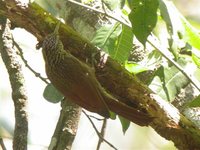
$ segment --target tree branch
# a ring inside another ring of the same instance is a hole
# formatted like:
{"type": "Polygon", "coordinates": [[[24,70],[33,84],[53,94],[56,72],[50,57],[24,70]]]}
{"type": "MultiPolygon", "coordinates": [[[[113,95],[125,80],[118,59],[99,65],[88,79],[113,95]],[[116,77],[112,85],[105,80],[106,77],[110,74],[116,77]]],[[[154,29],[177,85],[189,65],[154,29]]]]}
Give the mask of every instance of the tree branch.
{"type": "Polygon", "coordinates": [[[25,65],[35,76],[40,78],[44,83],[49,84],[49,81],[48,83],[47,78],[42,77],[40,74],[41,73],[36,72],[28,63],[26,59],[24,58],[22,49],[21,48],[18,44],[18,43],[15,42],[15,40],[13,40],[14,45],[16,46],[19,51],[20,56],[25,65]]]}
{"type": "MultiPolygon", "coordinates": [[[[103,138],[104,138],[105,134],[105,130],[107,125],[107,120],[108,119],[104,118],[103,123],[101,128],[101,132],[100,133],[103,138]]],[[[100,147],[103,141],[100,137],[98,143],[96,150],[100,150],[100,147]]]]}
{"type": "Polygon", "coordinates": [[[0,22],[1,28],[1,32],[0,30],[1,37],[0,42],[1,40],[1,49],[0,47],[1,56],[6,67],[8,72],[12,89],[12,96],[14,104],[15,110],[15,126],[13,144],[13,148],[14,150],[18,150],[22,149],[25,150],[27,149],[27,140],[28,128],[27,111],[26,113],[27,98],[26,91],[24,85],[24,77],[22,71],[22,66],[18,56],[17,53],[16,49],[13,48],[13,41],[12,36],[10,30],[10,22],[8,19],[4,18],[1,15],[1,24],[0,22]]]}
{"type": "Polygon", "coordinates": [[[0,143],[2,150],[6,150],[6,148],[4,144],[3,140],[0,136],[0,143]]]}
{"type": "MultiPolygon", "coordinates": [[[[150,37],[150,38],[147,39],[147,42],[153,47],[160,52],[160,54],[170,62],[185,76],[199,92],[200,90],[200,85],[199,81],[195,79],[192,75],[188,75],[180,65],[173,60],[170,55],[167,55],[168,50],[165,48],[166,49],[161,48],[159,43],[155,35],[153,35],[153,32],[150,37]]],[[[102,7],[104,11],[99,10],[94,8],[87,5],[85,5],[79,2],[77,2],[73,0],[67,0],[70,2],[85,8],[88,9],[89,9],[104,15],[108,17],[113,19],[114,20],[119,22],[124,25],[126,25],[126,26],[131,28],[131,26],[130,22],[125,21],[116,17],[112,15],[107,13],[104,6],[103,1],[102,3],[102,7]]]]}
{"type": "Polygon", "coordinates": [[[111,147],[116,150],[118,149],[108,141],[105,139],[104,138],[102,135],[97,129],[91,118],[90,118],[88,114],[87,116],[87,113],[83,110],[82,112],[84,113],[92,125],[94,129],[100,140],[104,141],[105,142],[111,147]]]}
{"type": "MultiPolygon", "coordinates": [[[[180,149],[200,149],[200,131],[192,122],[182,115],[179,112],[175,107],[163,100],[158,96],[152,92],[149,88],[141,83],[138,79],[128,72],[119,64],[110,58],[108,58],[104,67],[102,68],[96,68],[96,74],[98,79],[105,89],[117,97],[119,101],[130,108],[138,109],[140,111],[147,113],[154,118],[152,122],[144,124],[147,126],[149,125],[153,128],[162,136],[169,140],[173,141],[176,147],[180,149]]],[[[20,5],[19,1],[11,0],[4,1],[0,0],[0,13],[6,16],[19,26],[23,28],[30,32],[37,37],[39,41],[42,41],[43,37],[54,30],[57,21],[35,3],[33,3],[28,6],[20,5]]],[[[89,42],[80,36],[67,25],[62,24],[59,30],[60,37],[64,45],[65,49],[69,50],[72,54],[81,60],[84,61],[91,58],[92,53],[97,52],[97,49],[89,42]]],[[[117,107],[118,113],[120,113],[120,108],[117,107]]],[[[133,113],[132,122],[136,116],[135,117],[133,113]]]]}
{"type": "Polygon", "coordinates": [[[82,108],[66,99],[64,99],[61,103],[62,108],[59,119],[50,144],[48,149],[51,150],[70,150],[76,134],[80,117],[81,111],[81,109],[82,108]]]}

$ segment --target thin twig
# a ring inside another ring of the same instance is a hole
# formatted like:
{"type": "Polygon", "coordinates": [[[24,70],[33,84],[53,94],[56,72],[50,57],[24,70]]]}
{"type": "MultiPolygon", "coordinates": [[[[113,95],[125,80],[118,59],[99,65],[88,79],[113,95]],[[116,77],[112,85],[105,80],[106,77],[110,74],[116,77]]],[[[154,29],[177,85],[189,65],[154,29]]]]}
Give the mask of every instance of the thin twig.
{"type": "MultiPolygon", "coordinates": [[[[107,124],[107,120],[105,117],[102,125],[101,132],[102,133],[100,133],[103,138],[105,137],[105,131],[107,124]]],[[[99,138],[98,145],[97,146],[97,150],[100,150],[100,147],[103,141],[103,140],[99,138]]]]}
{"type": "Polygon", "coordinates": [[[101,2],[102,8],[105,14],[107,14],[104,2],[102,1],[104,0],[101,0],[101,2]]]}
{"type": "Polygon", "coordinates": [[[0,136],[0,143],[2,150],[6,150],[6,148],[4,144],[3,140],[0,136]]]}
{"type": "Polygon", "coordinates": [[[22,49],[14,39],[13,38],[13,42],[16,47],[19,51],[20,52],[20,56],[25,65],[35,76],[40,78],[41,80],[47,84],[49,84],[49,83],[46,78],[42,77],[40,74],[41,73],[36,72],[28,63],[26,59],[24,58],[23,54],[23,50],[22,49]]]}
{"type": "Polygon", "coordinates": [[[152,38],[150,41],[149,39],[147,40],[149,44],[160,52],[163,56],[164,57],[170,62],[184,75],[196,88],[197,89],[200,91],[200,86],[199,81],[197,81],[194,77],[193,79],[192,75],[188,75],[181,66],[172,59],[168,54],[168,57],[166,53],[168,50],[166,49],[160,48],[157,38],[153,35],[152,34],[152,38]],[[164,52],[165,50],[166,52],[164,52]]]}
{"type": "Polygon", "coordinates": [[[117,150],[117,148],[105,139],[104,139],[100,133],[99,132],[92,120],[87,113],[83,110],[82,111],[86,116],[89,120],[93,127],[96,133],[101,140],[105,142],[111,147],[116,150],[117,150]]]}
{"type": "MultiPolygon", "coordinates": [[[[182,67],[171,58],[168,57],[170,56],[167,56],[166,52],[163,52],[166,50],[162,50],[159,45],[161,45],[158,42],[156,43],[151,42],[153,41],[147,40],[147,42],[160,52],[163,57],[164,57],[170,62],[185,76],[194,86],[195,87],[200,91],[200,86],[199,81],[195,80],[196,79],[191,76],[193,75],[188,75],[182,68],[182,67]]],[[[67,0],[70,2],[86,8],[89,9],[90,9],[106,16],[113,19],[126,26],[131,28],[131,24],[127,22],[125,22],[120,19],[115,17],[116,16],[111,15],[104,11],[99,10],[91,7],[87,5],[81,4],[83,3],[76,2],[73,0],[67,0]]],[[[155,39],[156,39],[156,36],[152,34],[151,36],[155,39]]],[[[167,48],[166,51],[168,51],[167,48]]]]}
{"type": "Polygon", "coordinates": [[[67,1],[75,4],[76,4],[80,6],[94,11],[106,16],[113,19],[114,20],[118,21],[116,22],[120,22],[120,23],[130,27],[131,25],[132,24],[123,21],[110,14],[108,14],[108,13],[98,9],[96,9],[87,5],[77,2],[73,0],[69,0],[67,1]]]}
{"type": "Polygon", "coordinates": [[[91,118],[93,118],[97,120],[98,121],[104,121],[104,118],[98,118],[92,115],[87,115],[91,118]]]}

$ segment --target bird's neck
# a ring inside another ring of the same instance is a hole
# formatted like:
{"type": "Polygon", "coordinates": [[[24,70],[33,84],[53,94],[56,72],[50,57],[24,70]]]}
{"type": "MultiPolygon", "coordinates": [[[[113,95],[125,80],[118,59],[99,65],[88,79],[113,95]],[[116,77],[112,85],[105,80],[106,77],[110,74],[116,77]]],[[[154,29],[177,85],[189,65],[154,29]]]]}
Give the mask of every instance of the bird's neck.
{"type": "Polygon", "coordinates": [[[47,63],[51,65],[57,64],[60,63],[61,59],[62,61],[63,55],[62,57],[63,53],[63,47],[62,43],[58,43],[58,44],[50,49],[47,50],[43,52],[44,58],[46,63],[47,63]]]}

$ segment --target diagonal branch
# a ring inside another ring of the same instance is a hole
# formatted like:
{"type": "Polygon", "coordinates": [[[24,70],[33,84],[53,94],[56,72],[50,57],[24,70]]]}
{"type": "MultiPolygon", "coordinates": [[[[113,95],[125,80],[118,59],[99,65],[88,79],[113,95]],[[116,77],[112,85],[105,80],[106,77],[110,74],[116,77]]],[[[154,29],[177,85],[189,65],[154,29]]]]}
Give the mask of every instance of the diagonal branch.
{"type": "MultiPolygon", "coordinates": [[[[181,66],[170,57],[170,55],[167,55],[168,50],[165,48],[166,49],[160,48],[159,44],[160,45],[155,35],[153,33],[148,40],[147,38],[147,42],[153,47],[160,52],[160,54],[170,62],[185,76],[193,85],[199,92],[200,90],[200,85],[199,81],[195,79],[192,75],[188,75],[181,66]]],[[[67,0],[70,2],[85,8],[88,9],[92,10],[99,13],[100,14],[104,15],[117,21],[126,26],[131,28],[131,26],[130,22],[126,22],[123,20],[116,17],[112,15],[107,13],[104,7],[103,1],[102,3],[102,7],[104,11],[99,10],[89,6],[73,0],[67,0]]]]}
{"type": "Polygon", "coordinates": [[[98,136],[100,140],[104,141],[105,142],[111,147],[115,150],[117,150],[117,148],[115,146],[105,139],[104,138],[104,137],[97,129],[91,118],[90,118],[88,114],[87,116],[87,113],[83,110],[82,112],[84,113],[90,122],[98,136]]]}
{"type": "Polygon", "coordinates": [[[0,136],[0,145],[2,149],[2,150],[6,150],[6,148],[4,144],[3,140],[0,136]]]}
{"type": "MultiPolygon", "coordinates": [[[[146,122],[146,126],[150,125],[153,128],[162,136],[169,140],[173,141],[176,147],[180,149],[200,149],[200,130],[189,120],[185,117],[173,106],[167,102],[162,99],[154,93],[146,86],[141,83],[138,79],[128,72],[119,64],[110,58],[108,58],[106,63],[103,68],[96,68],[96,75],[103,87],[113,95],[117,97],[119,101],[130,108],[137,109],[138,111],[146,113],[154,118],[151,123],[146,122]]],[[[0,0],[0,13],[6,16],[16,24],[30,32],[37,37],[39,41],[42,41],[42,37],[53,31],[57,22],[57,20],[50,15],[41,8],[35,3],[28,5],[21,5],[19,1],[11,0],[4,1],[0,0]]],[[[79,59],[83,61],[87,60],[91,60],[92,53],[97,52],[96,48],[67,25],[62,24],[59,30],[60,37],[64,45],[65,49],[67,49],[75,56],[79,59]]],[[[120,113],[122,109],[119,107],[114,108],[120,113]]],[[[132,122],[136,116],[133,114],[128,117],[131,118],[132,116],[132,122]]]]}
{"type": "Polygon", "coordinates": [[[18,43],[15,42],[15,40],[13,40],[14,45],[16,46],[19,51],[19,54],[26,67],[37,77],[41,79],[44,83],[49,84],[49,83],[46,78],[43,77],[39,74],[41,73],[36,72],[28,63],[26,59],[24,58],[22,49],[21,48],[18,44],[18,43]]]}
{"type": "MultiPolygon", "coordinates": [[[[107,120],[108,119],[104,118],[103,123],[101,128],[101,132],[100,133],[103,138],[105,137],[105,131],[107,124],[107,120]]],[[[98,143],[98,144],[96,149],[99,150],[100,150],[101,145],[103,141],[100,137],[98,143]]]]}

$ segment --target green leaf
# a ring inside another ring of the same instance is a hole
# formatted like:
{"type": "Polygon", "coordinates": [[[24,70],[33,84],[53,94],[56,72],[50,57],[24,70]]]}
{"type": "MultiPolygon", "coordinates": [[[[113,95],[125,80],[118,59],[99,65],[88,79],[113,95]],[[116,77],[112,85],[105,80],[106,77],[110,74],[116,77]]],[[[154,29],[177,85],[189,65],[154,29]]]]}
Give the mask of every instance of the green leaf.
{"type": "Polygon", "coordinates": [[[177,61],[179,54],[179,49],[181,41],[181,37],[179,37],[179,34],[184,31],[184,26],[183,26],[180,18],[179,13],[176,8],[171,1],[168,1],[160,0],[160,4],[159,7],[161,14],[162,17],[166,24],[169,35],[168,42],[169,50],[171,51],[177,61]]]}
{"type": "Polygon", "coordinates": [[[148,70],[154,70],[155,68],[159,68],[156,66],[159,66],[162,62],[162,55],[156,50],[154,50],[148,54],[148,57],[145,57],[143,64],[147,64],[144,66],[148,66],[146,67],[150,69],[148,70]]]}
{"type": "Polygon", "coordinates": [[[110,119],[111,119],[115,120],[116,118],[116,113],[115,113],[111,111],[109,112],[110,114],[110,119]]]}
{"type": "Polygon", "coordinates": [[[181,20],[185,29],[185,33],[183,35],[183,39],[191,45],[196,48],[200,50],[200,38],[199,31],[197,30],[193,27],[192,26],[183,16],[181,16],[181,20]]]}
{"type": "Polygon", "coordinates": [[[123,8],[125,4],[125,0],[119,0],[120,2],[120,9],[122,9],[123,8]]]}
{"type": "MultiPolygon", "coordinates": [[[[183,39],[186,43],[188,43],[195,48],[200,50],[200,38],[199,31],[194,28],[179,12],[171,1],[164,1],[160,0],[160,8],[161,14],[163,19],[166,23],[168,31],[171,36],[171,38],[174,37],[179,37],[179,39],[183,39]]],[[[176,41],[172,41],[174,45],[171,46],[177,46],[174,44],[178,44],[178,43],[177,39],[176,41]]],[[[176,51],[173,53],[175,54],[178,52],[176,51]]],[[[174,51],[173,47],[172,48],[174,51]]],[[[173,38],[172,40],[174,40],[173,38]]],[[[192,50],[193,52],[193,49],[192,50]]]]}
{"type": "Polygon", "coordinates": [[[124,25],[122,25],[122,31],[116,42],[117,43],[115,47],[115,49],[111,49],[110,48],[109,53],[113,59],[117,60],[118,62],[123,63],[127,60],[128,60],[129,55],[133,45],[133,33],[132,33],[130,28],[124,25]]]}
{"type": "Polygon", "coordinates": [[[159,7],[161,15],[166,24],[169,34],[170,33],[174,32],[173,31],[173,27],[172,23],[171,19],[172,21],[171,17],[174,17],[170,15],[175,12],[173,10],[171,14],[171,11],[168,9],[172,8],[166,4],[169,4],[167,2],[169,1],[166,1],[160,0],[160,4],[159,7]]]}
{"type": "Polygon", "coordinates": [[[200,82],[200,68],[199,67],[197,68],[191,69],[195,71],[194,72],[193,74],[196,79],[200,82]]]}
{"type": "Polygon", "coordinates": [[[198,96],[187,105],[187,106],[192,107],[200,107],[200,95],[198,96]]]}
{"type": "Polygon", "coordinates": [[[34,0],[36,3],[43,7],[46,11],[50,12],[53,16],[57,17],[60,16],[58,17],[63,17],[63,19],[66,15],[66,6],[65,8],[66,4],[66,1],[61,0],[57,1],[51,0],[52,1],[48,0],[34,0]]]}
{"type": "Polygon", "coordinates": [[[109,10],[112,10],[116,9],[118,5],[120,5],[119,1],[117,0],[102,0],[103,2],[109,10]]]}
{"type": "Polygon", "coordinates": [[[131,7],[131,12],[129,15],[129,19],[132,24],[132,30],[138,40],[144,45],[146,44],[147,38],[150,34],[155,26],[156,26],[157,20],[157,11],[159,4],[158,0],[133,0],[128,2],[131,7]]]}
{"type": "Polygon", "coordinates": [[[115,23],[117,24],[102,27],[98,30],[94,38],[93,37],[92,43],[101,48],[106,52],[114,59],[121,63],[123,63],[128,59],[130,52],[132,48],[133,37],[133,33],[132,33],[130,28],[126,26],[122,25],[119,24],[119,23],[115,23]]]}
{"type": "Polygon", "coordinates": [[[181,22],[180,16],[178,11],[174,5],[171,1],[160,0],[160,4],[159,7],[161,14],[162,18],[165,22],[167,27],[168,33],[169,33],[171,37],[170,37],[171,39],[173,35],[177,37],[178,37],[178,33],[183,31],[184,30],[184,26],[182,24],[182,20],[181,22]]]}
{"type": "Polygon", "coordinates": [[[117,38],[121,32],[121,27],[119,23],[115,23],[117,24],[106,26],[101,27],[99,30],[98,29],[95,36],[91,42],[95,45],[101,48],[106,52],[109,53],[109,51],[113,50],[115,46],[117,38]]]}
{"type": "Polygon", "coordinates": [[[125,133],[129,127],[130,125],[130,121],[120,116],[118,116],[120,120],[122,127],[123,132],[125,135],[125,133]]]}
{"type": "Polygon", "coordinates": [[[130,72],[135,74],[143,72],[149,70],[148,68],[135,63],[126,63],[125,66],[126,69],[130,72]]]}
{"type": "Polygon", "coordinates": [[[200,51],[193,49],[192,52],[192,58],[195,64],[199,67],[200,67],[200,51]]]}
{"type": "Polygon", "coordinates": [[[57,103],[61,101],[64,97],[51,83],[49,84],[45,87],[43,94],[43,97],[48,101],[52,103],[57,103]]]}
{"type": "Polygon", "coordinates": [[[123,8],[125,4],[125,0],[102,0],[102,1],[106,6],[108,9],[112,11],[118,8],[122,9],[123,8]]]}
{"type": "MultiPolygon", "coordinates": [[[[155,74],[155,76],[149,87],[156,93],[164,99],[171,102],[172,101],[173,101],[176,96],[180,91],[183,88],[189,84],[189,82],[187,78],[175,67],[173,66],[169,67],[165,66],[166,67],[161,66],[157,71],[155,74]]],[[[189,66],[189,64],[186,60],[182,59],[181,58],[178,62],[183,68],[186,67],[187,63],[189,66]]]]}

